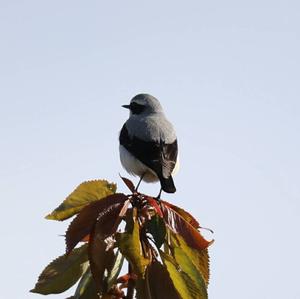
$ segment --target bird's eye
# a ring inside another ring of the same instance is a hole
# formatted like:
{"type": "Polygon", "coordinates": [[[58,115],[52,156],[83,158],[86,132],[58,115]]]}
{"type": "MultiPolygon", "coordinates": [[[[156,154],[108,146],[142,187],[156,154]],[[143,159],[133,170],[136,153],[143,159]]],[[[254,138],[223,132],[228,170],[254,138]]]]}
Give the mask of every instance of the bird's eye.
{"type": "Polygon", "coordinates": [[[145,106],[137,103],[136,102],[132,102],[130,105],[130,109],[133,115],[134,114],[139,114],[143,112],[145,108],[145,106]]]}

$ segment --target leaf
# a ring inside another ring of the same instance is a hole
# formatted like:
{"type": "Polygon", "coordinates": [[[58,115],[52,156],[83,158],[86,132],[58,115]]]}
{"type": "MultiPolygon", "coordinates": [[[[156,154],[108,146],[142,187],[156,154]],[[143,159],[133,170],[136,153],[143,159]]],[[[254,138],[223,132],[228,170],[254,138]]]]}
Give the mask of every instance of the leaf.
{"type": "Polygon", "coordinates": [[[90,239],[90,235],[89,234],[85,236],[81,241],[82,242],[89,242],[90,239]]]}
{"type": "Polygon", "coordinates": [[[199,295],[201,299],[207,298],[207,293],[206,284],[202,275],[192,262],[190,258],[185,253],[181,248],[175,246],[174,251],[174,257],[178,265],[180,265],[181,270],[185,273],[190,277],[197,288],[198,290],[197,294],[199,295]]]}
{"type": "Polygon", "coordinates": [[[158,203],[157,200],[156,200],[153,198],[146,196],[144,197],[146,198],[149,205],[153,207],[158,215],[162,218],[163,216],[162,212],[158,203]]]}
{"type": "Polygon", "coordinates": [[[122,208],[124,203],[127,199],[126,195],[117,193],[106,197],[99,201],[93,202],[91,203],[82,210],[70,224],[66,233],[66,250],[68,254],[85,236],[91,233],[91,232],[98,218],[102,222],[103,226],[102,232],[106,237],[114,233],[117,228],[114,225],[119,219],[118,215],[122,208]]]}
{"type": "Polygon", "coordinates": [[[121,297],[116,298],[114,295],[110,294],[103,294],[103,296],[101,296],[101,299],[117,299],[121,297]]]}
{"type": "Polygon", "coordinates": [[[147,266],[150,262],[150,260],[144,257],[143,251],[141,246],[140,233],[140,228],[136,216],[137,212],[135,207],[133,210],[133,217],[129,219],[130,223],[127,223],[127,231],[123,233],[117,233],[116,236],[117,245],[121,252],[130,263],[132,265],[134,273],[139,277],[143,277],[147,266]]]}
{"type": "Polygon", "coordinates": [[[146,222],[146,226],[147,232],[148,232],[153,236],[155,243],[156,247],[159,249],[163,244],[165,240],[166,233],[166,229],[165,225],[164,220],[157,215],[153,215],[150,220],[146,222]]]}
{"type": "Polygon", "coordinates": [[[120,176],[123,181],[130,191],[133,193],[135,192],[135,187],[132,181],[124,177],[120,176]]]}
{"type": "Polygon", "coordinates": [[[114,259],[114,253],[112,248],[106,251],[107,245],[104,240],[101,228],[101,221],[98,221],[91,235],[91,238],[88,249],[89,259],[92,275],[96,284],[97,291],[98,293],[107,292],[107,283],[104,279],[104,274],[105,270],[112,267],[112,263],[114,259]]]}
{"type": "Polygon", "coordinates": [[[189,275],[182,271],[179,266],[174,259],[170,256],[161,251],[160,250],[161,257],[165,266],[166,266],[168,272],[173,283],[175,288],[182,298],[183,299],[207,299],[207,296],[203,298],[203,295],[199,293],[199,290],[197,284],[192,279],[189,275]]]}
{"type": "Polygon", "coordinates": [[[112,269],[111,268],[108,272],[107,282],[107,286],[108,290],[115,284],[118,277],[121,271],[123,265],[124,259],[124,257],[119,250],[118,250],[115,256],[115,258],[112,269]]]}
{"type": "Polygon", "coordinates": [[[206,284],[207,286],[209,282],[210,271],[209,266],[209,259],[208,250],[206,249],[200,250],[196,250],[192,248],[190,248],[181,236],[177,234],[172,233],[170,234],[171,238],[172,246],[176,246],[182,249],[185,253],[191,260],[195,267],[199,270],[203,277],[206,284]]]}
{"type": "Polygon", "coordinates": [[[90,269],[89,267],[83,275],[76,289],[75,294],[73,297],[75,299],[99,299],[96,288],[94,280],[91,273],[90,269]]]}
{"type": "Polygon", "coordinates": [[[127,196],[127,199],[124,204],[123,207],[120,212],[119,217],[122,218],[125,216],[129,206],[131,202],[130,203],[130,198],[129,200],[127,196]]]}
{"type": "Polygon", "coordinates": [[[86,263],[88,259],[87,252],[87,246],[86,244],[75,250],[68,256],[64,255],[59,257],[50,263],[43,271],[40,275],[34,288],[30,291],[34,293],[47,294],[56,294],[61,293],[68,289],[77,282],[81,275],[83,274],[86,263]]]}
{"type": "Polygon", "coordinates": [[[168,202],[161,200],[161,204],[162,202],[164,205],[178,213],[181,217],[183,217],[185,221],[186,221],[190,224],[195,228],[197,229],[200,228],[200,225],[196,219],[189,213],[183,209],[172,204],[168,202]]]}
{"type": "Polygon", "coordinates": [[[155,299],[155,297],[152,297],[151,291],[149,286],[149,282],[148,271],[149,265],[148,267],[145,274],[145,278],[143,278],[137,279],[135,283],[136,295],[135,299],[155,299]]]}
{"type": "Polygon", "coordinates": [[[79,185],[53,212],[46,216],[46,219],[53,220],[57,220],[61,221],[69,218],[78,213],[84,207],[88,204],[93,201],[99,200],[108,196],[116,192],[116,184],[110,183],[105,180],[95,180],[91,181],[87,181],[79,185]]]}
{"type": "Polygon", "coordinates": [[[188,245],[195,249],[200,250],[207,248],[213,241],[209,241],[205,240],[198,230],[189,222],[184,219],[177,211],[166,205],[162,202],[161,205],[162,210],[164,217],[164,219],[168,226],[176,233],[180,234],[184,239],[188,245]]]}
{"type": "Polygon", "coordinates": [[[137,299],[164,299],[168,298],[177,299],[181,299],[175,288],[167,270],[162,264],[157,261],[154,261],[148,266],[146,274],[146,279],[137,281],[137,299]]]}

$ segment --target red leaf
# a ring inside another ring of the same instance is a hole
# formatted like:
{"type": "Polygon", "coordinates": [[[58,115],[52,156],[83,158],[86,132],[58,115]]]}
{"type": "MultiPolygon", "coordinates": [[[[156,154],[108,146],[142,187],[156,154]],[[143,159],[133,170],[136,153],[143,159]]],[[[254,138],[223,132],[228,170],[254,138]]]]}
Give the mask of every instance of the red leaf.
{"type": "Polygon", "coordinates": [[[114,260],[114,253],[112,247],[107,251],[107,245],[103,238],[101,232],[99,235],[98,229],[99,227],[96,223],[95,228],[91,234],[91,238],[89,243],[88,252],[89,259],[92,275],[95,282],[96,288],[98,293],[107,292],[107,283],[104,279],[104,275],[105,269],[110,268],[114,260]]]}
{"type": "Polygon", "coordinates": [[[158,215],[162,218],[163,218],[163,214],[157,201],[158,200],[156,200],[153,198],[147,196],[146,198],[149,205],[151,205],[155,210],[158,215]]]}
{"type": "Polygon", "coordinates": [[[123,181],[130,191],[133,193],[135,192],[135,187],[132,181],[124,177],[120,176],[123,181]]]}
{"type": "Polygon", "coordinates": [[[124,205],[123,203],[118,203],[111,206],[106,210],[99,214],[97,221],[91,234],[91,238],[89,244],[88,251],[91,270],[92,274],[97,286],[99,292],[102,291],[107,291],[107,283],[103,281],[103,277],[105,269],[112,268],[112,263],[114,260],[114,255],[112,247],[110,246],[104,241],[107,237],[115,232],[122,218],[119,217],[124,205]]]}
{"type": "Polygon", "coordinates": [[[126,283],[130,280],[128,279],[137,280],[137,275],[133,273],[129,274],[131,273],[128,273],[124,275],[119,277],[117,280],[117,283],[126,283]]]}
{"type": "Polygon", "coordinates": [[[124,204],[123,207],[120,212],[119,217],[124,217],[128,209],[129,203],[130,205],[130,201],[131,200],[127,199],[124,204]]]}
{"type": "Polygon", "coordinates": [[[90,239],[90,235],[89,234],[85,236],[81,241],[82,242],[89,242],[90,239]]]}
{"type": "Polygon", "coordinates": [[[213,242],[207,240],[203,238],[199,231],[188,221],[186,221],[184,217],[171,207],[172,205],[168,204],[168,202],[166,206],[165,202],[161,202],[161,206],[165,222],[168,224],[171,229],[182,236],[188,245],[195,249],[200,250],[205,249],[213,242]]]}
{"type": "Polygon", "coordinates": [[[197,229],[200,228],[200,225],[198,221],[189,213],[183,209],[176,206],[168,202],[161,200],[162,203],[166,206],[177,212],[180,215],[195,228],[197,229]]]}
{"type": "Polygon", "coordinates": [[[117,283],[124,283],[128,282],[130,278],[130,274],[128,273],[124,275],[119,277],[117,280],[117,283]]]}
{"type": "Polygon", "coordinates": [[[106,223],[104,226],[106,235],[112,234],[112,227],[117,218],[110,217],[110,213],[117,208],[121,210],[123,205],[127,198],[124,194],[114,194],[102,199],[98,201],[93,202],[84,208],[76,217],[70,224],[66,233],[66,251],[67,253],[71,252],[76,245],[85,237],[90,234],[98,218],[102,216],[106,219],[106,223]],[[114,206],[114,209],[111,207],[114,206]]]}

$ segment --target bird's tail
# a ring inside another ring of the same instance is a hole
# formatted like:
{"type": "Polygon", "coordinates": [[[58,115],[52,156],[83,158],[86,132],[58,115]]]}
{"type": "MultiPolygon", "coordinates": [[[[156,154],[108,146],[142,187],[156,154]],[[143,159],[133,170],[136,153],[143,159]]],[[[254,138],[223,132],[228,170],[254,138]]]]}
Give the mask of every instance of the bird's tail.
{"type": "Polygon", "coordinates": [[[171,176],[168,178],[161,177],[160,180],[162,190],[166,192],[167,193],[174,193],[176,192],[176,188],[174,184],[174,182],[172,176],[171,176]]]}

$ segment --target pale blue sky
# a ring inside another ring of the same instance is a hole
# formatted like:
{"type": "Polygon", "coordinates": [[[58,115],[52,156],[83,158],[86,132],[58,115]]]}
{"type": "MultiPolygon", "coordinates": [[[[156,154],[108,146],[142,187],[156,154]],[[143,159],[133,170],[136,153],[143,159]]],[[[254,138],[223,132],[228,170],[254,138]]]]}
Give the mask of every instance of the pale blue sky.
{"type": "MultiPolygon", "coordinates": [[[[140,92],[149,92],[160,100],[178,133],[182,169],[175,179],[178,193],[163,197],[189,210],[197,217],[202,225],[214,229],[216,242],[211,248],[211,280],[209,291],[210,299],[299,299],[300,242],[299,238],[300,192],[300,6],[298,1],[150,1],[32,1],[0,0],[0,135],[0,191],[2,210],[0,230],[2,241],[1,297],[9,299],[44,298],[27,292],[33,286],[39,273],[48,262],[64,251],[64,239],[58,236],[66,231],[67,223],[48,222],[42,218],[54,208],[82,181],[97,178],[106,178],[119,184],[121,191],[125,191],[117,173],[126,174],[119,163],[117,135],[128,114],[120,105],[128,103],[131,97],[140,92]]],[[[142,184],[143,191],[156,195],[159,186],[142,184]]],[[[46,298],[67,298],[66,294],[46,298]]]]}

